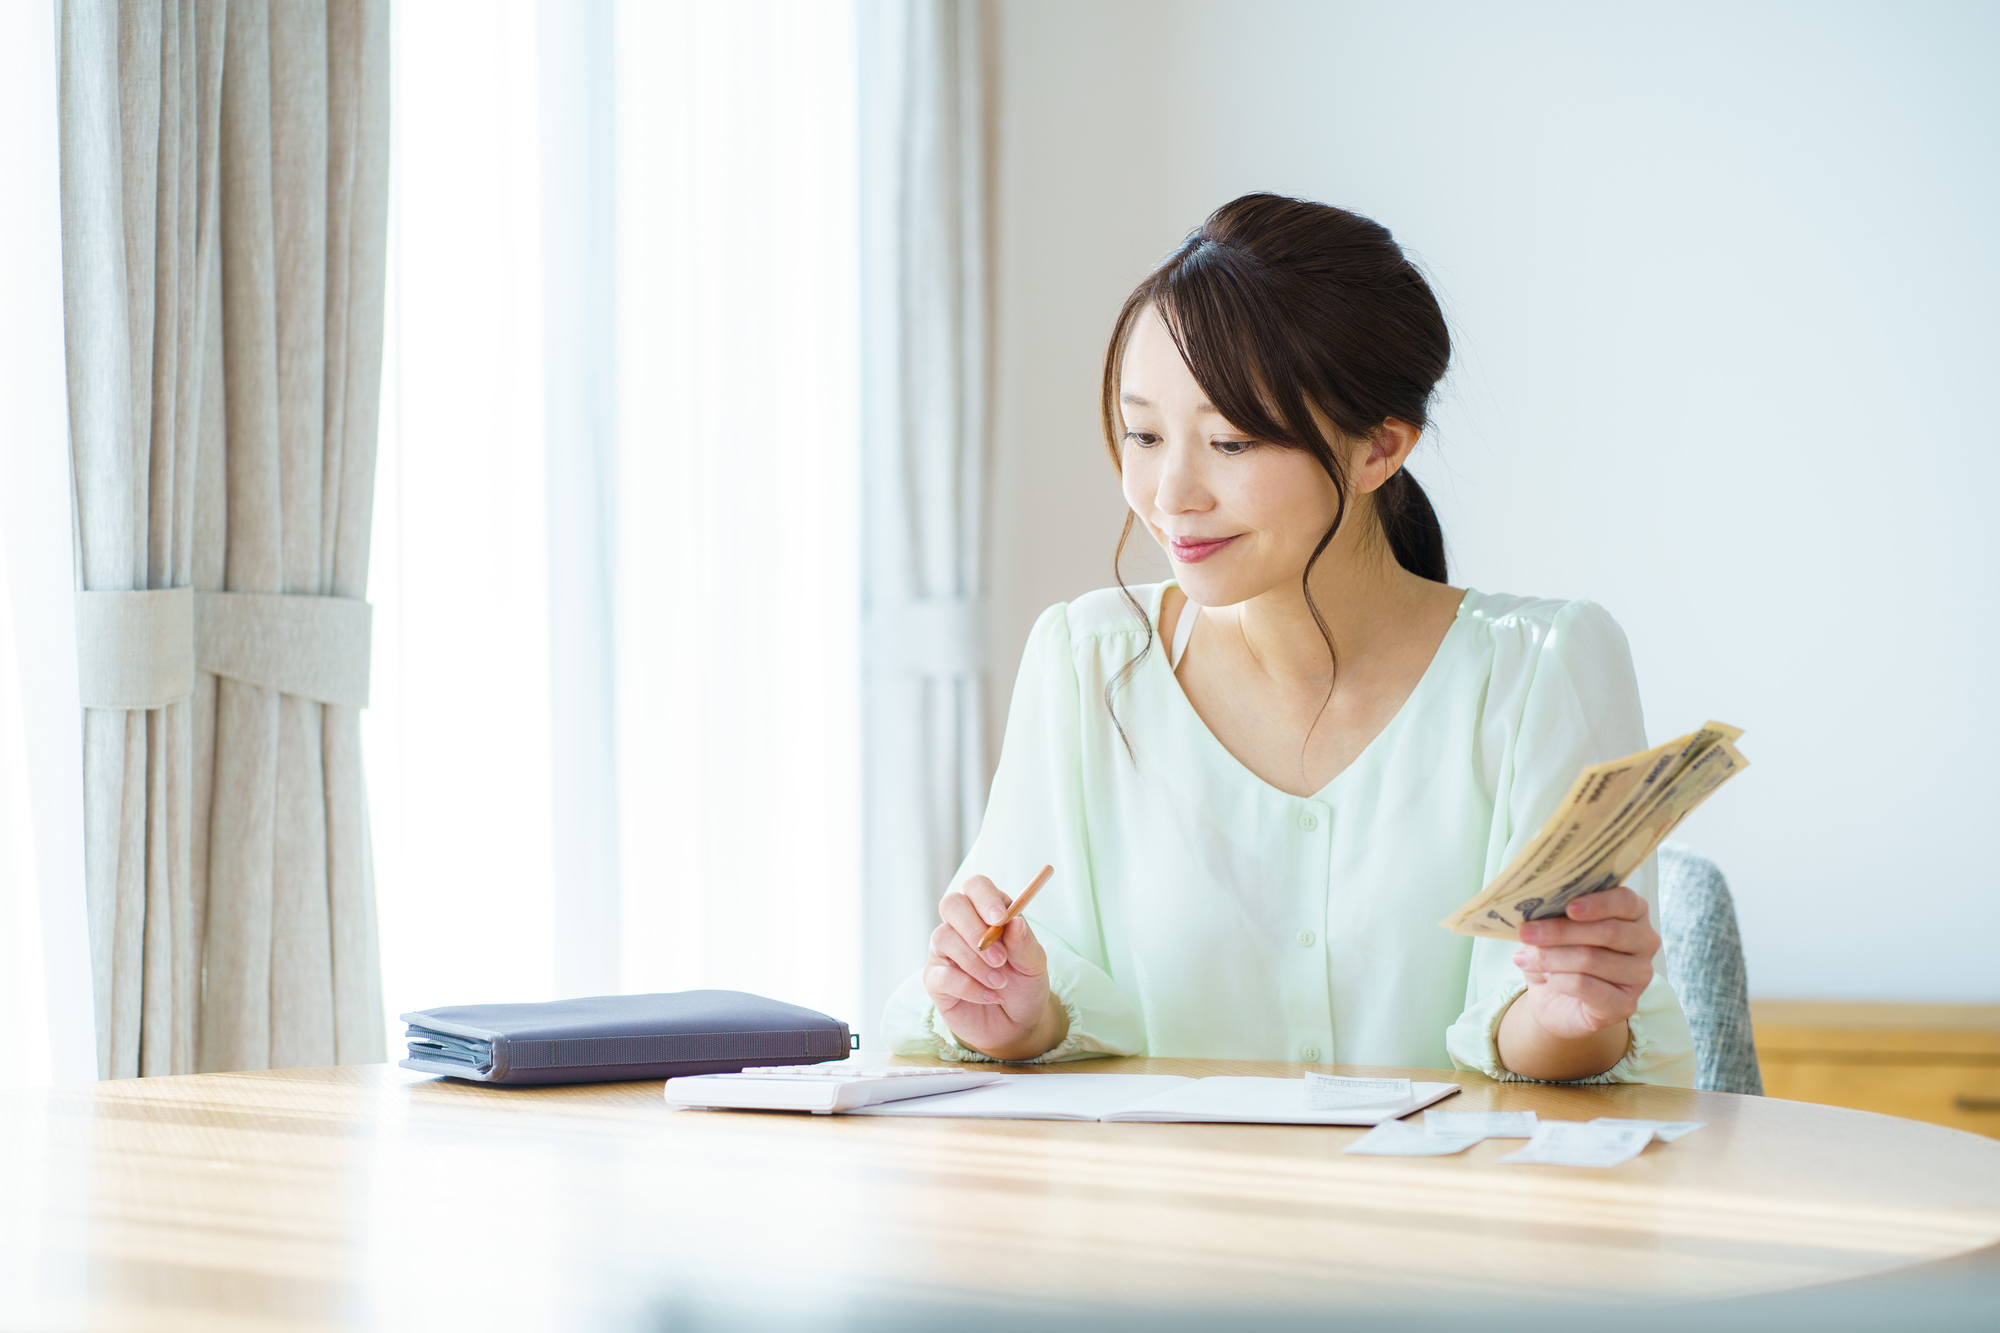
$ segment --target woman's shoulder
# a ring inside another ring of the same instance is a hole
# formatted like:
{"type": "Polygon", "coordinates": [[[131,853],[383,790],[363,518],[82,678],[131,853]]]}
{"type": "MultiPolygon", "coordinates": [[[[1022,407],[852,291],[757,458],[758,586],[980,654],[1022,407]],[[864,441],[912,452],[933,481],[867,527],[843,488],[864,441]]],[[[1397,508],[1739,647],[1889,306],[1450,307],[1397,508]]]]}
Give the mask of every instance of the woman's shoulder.
{"type": "Polygon", "coordinates": [[[1615,747],[1635,735],[1643,742],[1636,676],[1627,639],[1615,619],[1596,602],[1468,592],[1460,611],[1461,620],[1471,620],[1483,631],[1490,655],[1483,677],[1484,715],[1488,727],[1497,728],[1495,739],[1521,732],[1545,749],[1547,743],[1566,754],[1552,738],[1603,731],[1616,737],[1608,753],[1624,753],[1615,747]]]}
{"type": "Polygon", "coordinates": [[[1497,640],[1507,640],[1528,652],[1556,651],[1568,655],[1573,651],[1614,651],[1621,656],[1630,656],[1625,637],[1616,620],[1598,603],[1585,599],[1561,599],[1486,593],[1468,589],[1458,611],[1459,619],[1472,622],[1497,640]]]}
{"type": "Polygon", "coordinates": [[[1037,621],[1034,638],[1058,633],[1072,645],[1080,645],[1093,640],[1145,635],[1149,624],[1157,618],[1166,583],[1097,589],[1046,609],[1037,621]]]}
{"type": "Polygon", "coordinates": [[[1144,653],[1149,617],[1157,617],[1163,585],[1135,585],[1128,588],[1099,589],[1047,607],[1036,619],[1023,648],[1017,680],[1016,707],[1027,697],[1020,692],[1027,682],[1036,682],[1036,689],[1064,694],[1079,690],[1096,691],[1144,653]]]}
{"type": "Polygon", "coordinates": [[[1532,694],[1567,701],[1586,712],[1624,709],[1624,700],[1637,701],[1636,673],[1626,636],[1612,615],[1596,602],[1467,592],[1458,617],[1475,625],[1474,649],[1485,662],[1481,674],[1488,715],[1519,720],[1521,707],[1532,694]]]}

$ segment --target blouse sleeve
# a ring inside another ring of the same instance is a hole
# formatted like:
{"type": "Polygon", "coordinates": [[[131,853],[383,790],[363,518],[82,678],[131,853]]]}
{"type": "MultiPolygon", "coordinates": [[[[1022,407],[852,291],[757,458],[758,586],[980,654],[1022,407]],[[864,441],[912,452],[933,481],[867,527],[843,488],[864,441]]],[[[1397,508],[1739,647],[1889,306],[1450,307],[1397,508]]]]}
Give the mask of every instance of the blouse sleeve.
{"type": "MultiPolygon", "coordinates": [[[[1495,837],[1487,868],[1489,881],[1534,837],[1583,767],[1647,749],[1635,675],[1624,635],[1610,615],[1593,603],[1578,601],[1564,605],[1524,668],[1528,674],[1515,725],[1509,689],[1495,689],[1500,717],[1489,716],[1489,750],[1500,755],[1495,792],[1495,837]]],[[[1456,1065],[1502,1080],[1522,1080],[1501,1062],[1497,1033],[1507,1008],[1526,990],[1526,980],[1510,958],[1519,946],[1509,940],[1475,939],[1465,1009],[1446,1034],[1447,1050],[1456,1065]]],[[[1665,977],[1663,960],[1655,955],[1654,974],[1629,1022],[1631,1037],[1626,1055],[1607,1071],[1584,1082],[1692,1085],[1695,1067],[1692,1039],[1683,1013],[1665,977]]],[[[1649,858],[1627,884],[1646,899],[1655,923],[1658,915],[1654,860],[1649,858]]]]}
{"type": "MultiPolygon", "coordinates": [[[[1081,746],[1082,709],[1065,604],[1046,610],[1031,632],[1012,700],[1000,760],[979,835],[951,883],[955,887],[972,875],[984,874],[1009,893],[1018,892],[1045,863],[1057,871],[1025,915],[1048,954],[1050,990],[1066,1011],[1070,1028],[1065,1039],[1035,1062],[1143,1053],[1145,1043],[1139,1014],[1112,981],[1098,927],[1084,816],[1081,746]]],[[[883,1019],[883,1036],[892,1053],[971,1061],[989,1059],[959,1042],[925,991],[920,970],[905,980],[889,1000],[883,1019]]]]}

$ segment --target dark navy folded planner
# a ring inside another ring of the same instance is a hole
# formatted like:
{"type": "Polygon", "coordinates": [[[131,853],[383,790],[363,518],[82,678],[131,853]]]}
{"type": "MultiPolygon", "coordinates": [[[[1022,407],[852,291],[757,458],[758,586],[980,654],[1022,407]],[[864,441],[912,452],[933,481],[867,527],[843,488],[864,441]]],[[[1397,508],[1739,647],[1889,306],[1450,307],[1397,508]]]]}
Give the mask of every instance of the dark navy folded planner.
{"type": "Polygon", "coordinates": [[[698,990],[671,993],[592,997],[548,1002],[454,1006],[407,1013],[409,1057],[399,1062],[402,1067],[473,1081],[515,1084],[551,1084],[647,1079],[737,1071],[747,1066],[795,1065],[845,1059],[853,1043],[848,1025],[815,1011],[739,991],[698,990]]]}

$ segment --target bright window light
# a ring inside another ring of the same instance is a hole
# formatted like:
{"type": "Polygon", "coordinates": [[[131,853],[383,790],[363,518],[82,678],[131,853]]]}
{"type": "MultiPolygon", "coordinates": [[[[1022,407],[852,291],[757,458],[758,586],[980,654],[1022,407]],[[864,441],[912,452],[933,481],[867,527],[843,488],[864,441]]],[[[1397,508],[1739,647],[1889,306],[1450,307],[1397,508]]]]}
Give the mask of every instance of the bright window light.
{"type": "MultiPolygon", "coordinates": [[[[858,1024],[858,485],[856,160],[852,7],[801,0],[689,4],[636,0],[614,6],[613,293],[605,341],[616,387],[608,524],[611,622],[607,652],[614,721],[607,771],[615,774],[616,911],[605,919],[611,990],[744,989],[811,1006],[858,1024]]],[[[523,0],[479,7],[415,0],[395,7],[394,169],[387,352],[371,590],[376,607],[375,676],[365,728],[388,1014],[455,1003],[554,998],[560,983],[552,941],[565,904],[551,764],[550,544],[578,538],[548,518],[549,451],[571,442],[547,411],[543,216],[553,165],[580,145],[548,141],[545,10],[523,0]]]]}

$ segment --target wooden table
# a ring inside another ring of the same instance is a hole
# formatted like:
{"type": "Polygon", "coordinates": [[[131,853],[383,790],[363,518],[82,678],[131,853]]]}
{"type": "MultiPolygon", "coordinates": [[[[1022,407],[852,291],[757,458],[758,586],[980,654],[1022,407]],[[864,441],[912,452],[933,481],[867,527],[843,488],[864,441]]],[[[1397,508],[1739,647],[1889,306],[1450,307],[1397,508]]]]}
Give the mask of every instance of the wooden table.
{"type": "MultiPolygon", "coordinates": [[[[1475,1310],[1594,1301],[1661,1303],[1820,1284],[1976,1250],[2000,1242],[2000,1143],[1945,1128],[1830,1107],[1673,1089],[1496,1084],[1476,1075],[1349,1068],[1459,1081],[1454,1109],[1532,1109],[1549,1119],[1608,1115],[1706,1121],[1710,1127],[1609,1171],[1496,1164],[1513,1145],[1489,1140],[1454,1158],[1410,1159],[1341,1156],[1360,1131],[1323,1128],[839,1118],[667,1110],[657,1082],[513,1090],[418,1078],[388,1065],[120,1081],[0,1095],[0,1327],[186,1330],[689,1327],[673,1313],[749,1302],[773,1313],[827,1302],[948,1298],[956,1311],[1058,1309],[1071,1300],[1177,1309],[1348,1309],[1412,1299],[1475,1310]]],[[[1064,1069],[1297,1075],[1302,1067],[1219,1061],[1124,1060],[1064,1069]]]]}

